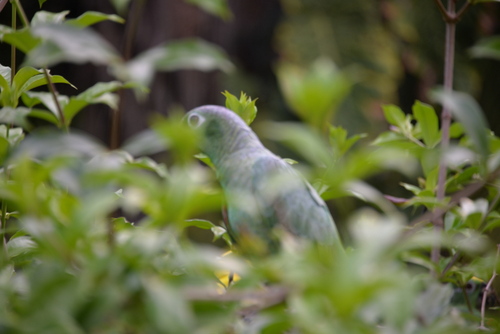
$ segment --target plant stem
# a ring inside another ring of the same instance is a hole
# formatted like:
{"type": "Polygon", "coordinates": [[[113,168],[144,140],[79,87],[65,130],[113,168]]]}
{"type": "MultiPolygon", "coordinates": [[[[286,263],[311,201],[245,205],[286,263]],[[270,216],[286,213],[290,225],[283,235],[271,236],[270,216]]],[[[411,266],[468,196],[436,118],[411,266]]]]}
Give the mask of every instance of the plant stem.
{"type": "MultiPolygon", "coordinates": [[[[11,45],[11,86],[13,82],[13,81],[16,71],[16,47],[13,45],[11,45]]],[[[17,26],[17,13],[16,6],[12,6],[12,24],[11,26],[13,30],[16,30],[17,26]]]]}
{"type": "Polygon", "coordinates": [[[9,0],[0,0],[0,11],[1,13],[3,9],[9,0]]]}
{"type": "Polygon", "coordinates": [[[68,130],[68,126],[66,123],[65,117],[57,97],[58,93],[55,86],[52,81],[48,70],[45,66],[43,70],[45,78],[46,78],[48,87],[51,94],[57,110],[60,120],[62,126],[67,132],[68,130]]]}
{"type": "MultiPolygon", "coordinates": [[[[50,92],[53,98],[58,114],[60,119],[61,125],[66,131],[68,131],[68,127],[65,120],[64,114],[57,98],[58,93],[56,88],[52,81],[47,67],[44,67],[43,70],[46,81],[50,92]]],[[[25,27],[29,27],[30,23],[19,0],[15,0],[12,7],[16,7],[19,12],[20,17],[25,27]]]]}
{"type": "Polygon", "coordinates": [[[13,6],[15,6],[19,12],[20,17],[24,26],[27,27],[29,27],[30,23],[19,0],[16,0],[13,2],[13,6]]]}
{"type": "MultiPolygon", "coordinates": [[[[445,53],[444,64],[444,88],[446,92],[451,92],[453,88],[454,50],[455,44],[456,16],[455,0],[448,0],[448,6],[445,10],[440,0],[435,0],[441,12],[446,23],[445,53]]],[[[441,158],[439,167],[437,189],[437,200],[443,200],[445,196],[445,185],[447,173],[447,164],[443,157],[443,153],[448,149],[450,138],[449,134],[451,122],[451,110],[446,106],[444,106],[441,115],[441,128],[442,132],[441,141],[441,158]]],[[[436,245],[432,250],[431,258],[434,263],[438,263],[440,256],[440,246],[436,245]]],[[[436,233],[440,235],[443,228],[443,221],[441,217],[434,220],[433,221],[436,233]]]]}
{"type": "Polygon", "coordinates": [[[479,327],[479,329],[485,330],[489,330],[485,326],[485,322],[486,302],[488,294],[491,292],[491,287],[493,283],[493,282],[497,276],[498,275],[496,266],[498,262],[500,255],[500,244],[497,244],[497,250],[495,260],[495,265],[494,267],[492,276],[488,282],[484,290],[481,306],[481,323],[479,327]]]}

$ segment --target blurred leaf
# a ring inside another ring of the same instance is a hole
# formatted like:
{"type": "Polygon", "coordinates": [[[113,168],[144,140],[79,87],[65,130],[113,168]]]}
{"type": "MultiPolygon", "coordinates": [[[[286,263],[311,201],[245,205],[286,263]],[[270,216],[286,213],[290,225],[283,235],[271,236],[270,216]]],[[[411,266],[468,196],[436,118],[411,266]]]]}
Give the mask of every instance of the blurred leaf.
{"type": "Polygon", "coordinates": [[[8,125],[1,124],[0,127],[0,137],[8,140],[10,146],[15,146],[21,142],[24,138],[24,132],[22,128],[18,127],[12,127],[8,125]]]}
{"type": "Polygon", "coordinates": [[[334,63],[330,59],[319,58],[307,70],[290,63],[281,62],[276,69],[280,87],[287,103],[294,112],[301,118],[315,127],[321,129],[330,122],[335,113],[338,106],[348,94],[351,88],[351,84],[343,72],[337,69],[334,63]]]}
{"type": "Polygon", "coordinates": [[[480,58],[490,58],[500,60],[500,36],[494,36],[492,37],[488,37],[482,39],[474,46],[470,49],[470,53],[473,57],[480,58]]]}
{"type": "Polygon", "coordinates": [[[424,142],[428,147],[432,148],[436,146],[440,141],[441,137],[439,129],[439,123],[437,115],[434,109],[429,105],[423,103],[419,101],[416,101],[412,109],[415,118],[419,123],[422,133],[422,137],[424,142]]]}
{"type": "Polygon", "coordinates": [[[213,170],[215,171],[215,167],[212,162],[211,160],[207,155],[202,153],[199,153],[193,156],[198,159],[208,166],[213,170]]]}
{"type": "Polygon", "coordinates": [[[8,124],[12,124],[23,127],[23,128],[28,129],[32,126],[29,123],[26,118],[29,115],[30,111],[28,108],[21,107],[17,108],[5,107],[0,109],[0,123],[8,124]]]}
{"type": "Polygon", "coordinates": [[[67,156],[71,157],[76,156],[92,157],[105,151],[104,147],[92,138],[83,134],[71,133],[67,134],[44,131],[34,131],[26,139],[22,141],[18,148],[14,153],[14,159],[25,156],[40,159],[55,156],[67,156]]]}
{"type": "Polygon", "coordinates": [[[465,132],[464,128],[462,124],[457,122],[455,122],[451,124],[450,129],[450,138],[458,138],[462,136],[465,132]]]}
{"type": "Polygon", "coordinates": [[[36,247],[37,246],[35,242],[28,236],[19,236],[21,237],[11,238],[7,244],[7,248],[9,256],[10,258],[14,257],[28,253],[32,252],[36,247]]]}
{"type": "Polygon", "coordinates": [[[385,118],[391,124],[396,126],[403,129],[405,121],[406,117],[404,113],[398,106],[394,105],[385,105],[383,106],[382,106],[385,118]]]}
{"type": "Polygon", "coordinates": [[[155,132],[151,129],[147,129],[130,138],[126,140],[121,149],[130,153],[131,155],[136,156],[155,154],[166,150],[168,147],[164,140],[155,132]]]}
{"type": "Polygon", "coordinates": [[[126,14],[126,10],[131,0],[111,0],[111,2],[115,8],[117,12],[121,14],[122,15],[126,14]]]}
{"type": "Polygon", "coordinates": [[[336,158],[340,158],[343,155],[357,142],[361,139],[367,136],[365,134],[361,134],[352,136],[347,139],[347,130],[341,127],[330,126],[329,136],[330,144],[332,148],[335,153],[336,158]]]}
{"type": "Polygon", "coordinates": [[[191,226],[197,227],[203,229],[211,229],[216,226],[211,222],[207,220],[199,219],[191,219],[185,221],[185,225],[186,227],[191,226]]]}
{"type": "Polygon", "coordinates": [[[74,25],[78,27],[87,27],[103,21],[107,20],[119,23],[125,23],[124,19],[116,15],[112,14],[105,14],[100,12],[92,11],[87,11],[75,19],[70,19],[65,22],[68,24],[74,25]]]}
{"type": "Polygon", "coordinates": [[[257,108],[255,105],[257,98],[252,100],[250,96],[249,98],[244,92],[241,92],[239,100],[233,95],[226,90],[226,91],[222,93],[226,98],[225,104],[227,108],[231,110],[237,114],[249,125],[253,122],[257,114],[257,108]]]}
{"type": "Polygon", "coordinates": [[[46,11],[37,11],[33,17],[31,21],[31,26],[33,27],[41,24],[45,24],[52,23],[56,24],[64,22],[66,17],[69,12],[70,11],[63,11],[58,13],[54,13],[46,11]]]}
{"type": "Polygon", "coordinates": [[[205,11],[212,14],[216,15],[225,20],[232,18],[232,14],[229,8],[226,0],[186,0],[186,2],[193,4],[201,8],[205,11]]]}
{"type": "Polygon", "coordinates": [[[32,30],[29,28],[25,28],[14,31],[9,27],[0,25],[0,40],[14,46],[25,54],[35,48],[40,43],[41,39],[36,36],[32,34],[32,30]]]}
{"type": "Polygon", "coordinates": [[[42,7],[42,5],[48,0],[38,0],[40,8],[42,7]]]}
{"type": "Polygon", "coordinates": [[[167,147],[173,151],[177,162],[184,163],[192,161],[194,155],[198,150],[199,132],[187,125],[187,122],[183,121],[183,115],[179,114],[175,114],[168,118],[155,121],[153,127],[154,130],[164,142],[167,147]]]}
{"type": "Polygon", "coordinates": [[[433,99],[446,106],[464,127],[467,134],[471,139],[477,152],[485,159],[489,153],[489,145],[488,134],[489,132],[486,121],[480,107],[474,99],[469,95],[465,93],[453,92],[447,92],[443,90],[434,90],[431,95],[433,99]]]}
{"type": "Polygon", "coordinates": [[[217,46],[209,43],[202,40],[194,38],[174,41],[150,49],[137,56],[127,64],[127,74],[125,76],[146,86],[150,84],[156,70],[165,71],[171,71],[189,69],[205,71],[220,70],[227,72],[233,69],[233,65],[228,59],[224,51],[217,46]]]}
{"type": "Polygon", "coordinates": [[[323,140],[316,130],[310,127],[297,123],[279,123],[267,122],[259,125],[259,129],[263,136],[269,139],[281,142],[297,152],[310,162],[317,166],[324,167],[332,163],[332,159],[329,147],[323,140]]]}
{"type": "Polygon", "coordinates": [[[109,43],[96,33],[89,29],[82,29],[66,23],[59,24],[41,24],[31,28],[34,36],[41,38],[43,42],[38,46],[28,52],[26,62],[35,66],[42,67],[49,67],[62,62],[68,62],[80,64],[90,62],[96,65],[106,65],[114,63],[119,63],[121,59],[117,52],[109,43]]]}

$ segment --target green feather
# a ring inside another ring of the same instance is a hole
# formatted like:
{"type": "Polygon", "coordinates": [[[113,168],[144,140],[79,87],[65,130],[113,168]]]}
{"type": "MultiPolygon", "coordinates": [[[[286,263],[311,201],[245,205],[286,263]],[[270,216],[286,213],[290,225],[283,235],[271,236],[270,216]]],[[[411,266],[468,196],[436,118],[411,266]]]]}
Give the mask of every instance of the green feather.
{"type": "Polygon", "coordinates": [[[228,231],[237,243],[246,237],[257,238],[264,241],[270,249],[275,249],[279,244],[275,231],[281,230],[296,237],[304,238],[328,244],[336,243],[341,244],[336,227],[327,206],[310,184],[291,167],[288,163],[265,148],[255,134],[240,117],[228,109],[218,106],[202,106],[187,113],[187,121],[192,127],[199,128],[202,134],[201,150],[209,157],[213,164],[226,197],[228,216],[228,231]]]}

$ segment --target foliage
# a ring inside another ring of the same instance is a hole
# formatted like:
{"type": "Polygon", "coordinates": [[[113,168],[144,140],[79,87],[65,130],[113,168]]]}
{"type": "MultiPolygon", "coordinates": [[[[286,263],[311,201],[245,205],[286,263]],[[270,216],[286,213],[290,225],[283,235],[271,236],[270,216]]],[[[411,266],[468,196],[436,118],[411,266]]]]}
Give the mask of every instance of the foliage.
{"type": "MultiPolygon", "coordinates": [[[[122,21],[117,16],[86,12],[74,20],[66,20],[66,13],[38,12],[27,26],[18,30],[0,25],[0,40],[15,46],[27,55],[21,69],[0,65],[0,184],[2,244],[0,259],[0,332],[13,333],[378,333],[473,333],[480,326],[500,330],[494,292],[469,289],[472,280],[500,291],[497,276],[500,248],[494,246],[490,236],[500,225],[499,201],[500,139],[490,132],[479,106],[469,94],[436,89],[434,99],[451,110],[455,118],[449,130],[450,145],[443,151],[440,146],[445,135],[434,107],[416,100],[411,112],[394,105],[382,106],[389,129],[367,144],[362,134],[351,135],[343,128],[329,123],[352,85],[330,60],[322,59],[305,68],[282,62],[276,70],[286,101],[303,123],[261,123],[255,126],[264,137],[287,146],[302,161],[297,164],[325,199],[355,197],[365,204],[338,224],[348,247],[344,250],[282,237],[282,252],[252,262],[236,253],[225,252],[235,246],[217,215],[224,200],[213,172],[192,159],[197,150],[197,134],[177,115],[156,119],[152,127],[126,142],[120,149],[109,150],[91,137],[70,128],[73,117],[88,105],[100,103],[117,110],[118,90],[132,88],[143,95],[155,72],[183,69],[229,70],[233,65],[219,48],[200,40],[183,40],[155,47],[127,62],[89,26],[101,20],[122,21]],[[117,77],[114,81],[99,83],[74,96],[59,95],[53,84],[70,84],[63,76],[51,75],[46,66],[64,62],[104,64],[117,77]],[[409,196],[383,195],[367,179],[388,171],[406,175],[411,181],[400,184],[409,196]],[[188,235],[193,228],[208,232],[217,244],[196,243],[188,235]],[[437,196],[441,161],[447,161],[444,199],[437,196]],[[156,162],[146,155],[168,150],[172,158],[167,163],[156,162]],[[31,124],[34,117],[63,129],[36,127],[31,124]],[[221,288],[218,280],[235,276],[239,278],[221,288]],[[430,255],[437,246],[439,253],[437,261],[430,255]],[[85,50],[73,49],[74,45],[86,45],[85,50]],[[430,222],[442,221],[440,230],[430,222]],[[39,90],[48,84],[48,92],[39,90]]],[[[226,105],[250,124],[257,115],[256,102],[242,92],[239,99],[225,90],[226,105]]],[[[225,18],[229,16],[224,1],[190,1],[225,18]]],[[[481,54],[494,54],[495,44],[481,43],[481,54]]],[[[125,9],[129,1],[112,1],[117,8],[125,9]]]]}

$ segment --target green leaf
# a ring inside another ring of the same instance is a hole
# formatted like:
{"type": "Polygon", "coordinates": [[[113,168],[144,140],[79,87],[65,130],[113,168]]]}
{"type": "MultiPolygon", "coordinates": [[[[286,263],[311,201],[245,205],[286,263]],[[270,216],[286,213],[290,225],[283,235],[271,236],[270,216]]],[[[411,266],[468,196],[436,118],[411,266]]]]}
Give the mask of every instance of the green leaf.
{"type": "Polygon", "coordinates": [[[351,90],[351,83],[345,74],[336,68],[335,64],[330,59],[319,58],[306,69],[290,63],[282,62],[279,64],[276,70],[280,87],[287,103],[294,112],[301,118],[315,127],[320,129],[324,129],[334,116],[338,107],[351,90]]]}
{"type": "Polygon", "coordinates": [[[39,11],[37,12],[36,12],[31,21],[31,27],[34,27],[41,24],[48,24],[52,23],[56,24],[64,22],[66,17],[69,12],[70,11],[63,11],[58,13],[54,13],[45,11],[39,11]]]}
{"type": "Polygon", "coordinates": [[[40,8],[42,7],[42,5],[48,0],[38,0],[40,8]]]}
{"type": "Polygon", "coordinates": [[[10,259],[11,258],[28,253],[32,252],[33,250],[37,248],[37,244],[28,236],[21,236],[11,239],[7,244],[7,248],[10,259]]]}
{"type": "Polygon", "coordinates": [[[92,11],[87,11],[75,19],[70,19],[65,22],[78,27],[87,27],[103,21],[107,20],[119,23],[125,23],[125,20],[119,16],[114,14],[105,14],[100,12],[92,11]]]}
{"type": "Polygon", "coordinates": [[[121,76],[125,76],[146,86],[150,84],[156,70],[165,71],[172,71],[189,69],[205,71],[220,70],[227,72],[233,69],[234,67],[223,50],[215,45],[196,38],[175,41],[149,49],[135,58],[127,64],[127,73],[121,76]]]}
{"type": "Polygon", "coordinates": [[[213,170],[215,171],[215,167],[212,162],[210,158],[205,154],[201,153],[199,153],[194,156],[194,157],[198,159],[208,166],[213,170]]]}
{"type": "MultiPolygon", "coordinates": [[[[34,68],[30,67],[22,67],[15,76],[14,81],[12,87],[13,94],[12,98],[16,100],[16,105],[17,103],[17,99],[24,93],[30,90],[38,87],[47,84],[46,76],[43,74],[43,70],[38,70],[34,68]]],[[[71,85],[75,89],[77,88],[74,86],[61,76],[53,76],[49,74],[51,79],[52,83],[63,83],[71,85]]]]}
{"type": "Polygon", "coordinates": [[[482,39],[473,46],[469,51],[472,56],[478,58],[490,58],[500,60],[500,36],[492,36],[494,37],[489,37],[482,39]]]}
{"type": "Polygon", "coordinates": [[[186,0],[186,2],[193,4],[200,7],[205,11],[212,14],[216,15],[225,20],[232,18],[232,15],[227,3],[227,0],[186,0]]]}
{"type": "Polygon", "coordinates": [[[450,138],[458,138],[462,136],[465,132],[464,128],[462,124],[458,122],[455,122],[451,124],[450,129],[450,138]]]}
{"type": "Polygon", "coordinates": [[[131,0],[110,0],[113,5],[118,13],[122,15],[126,14],[126,10],[131,0]]]}
{"type": "Polygon", "coordinates": [[[260,124],[259,128],[264,136],[269,139],[281,142],[294,150],[316,166],[324,167],[332,163],[332,159],[329,147],[328,146],[320,135],[317,130],[303,124],[293,123],[283,123],[268,122],[260,124]]]}
{"type": "Polygon", "coordinates": [[[130,87],[130,85],[122,83],[118,81],[111,81],[109,82],[99,82],[78,95],[70,98],[68,103],[64,106],[63,111],[67,124],[69,125],[74,117],[85,107],[91,104],[104,104],[113,109],[118,109],[118,96],[110,93],[125,87],[130,87]]]}
{"type": "Polygon", "coordinates": [[[239,100],[233,95],[227,91],[225,91],[222,93],[226,98],[226,102],[225,104],[227,108],[233,111],[237,114],[249,125],[253,122],[257,114],[257,108],[255,105],[257,99],[252,100],[251,97],[247,97],[247,95],[241,91],[239,100]]]}
{"type": "Polygon", "coordinates": [[[12,124],[20,126],[28,130],[31,126],[27,120],[26,117],[29,115],[30,111],[28,108],[20,107],[18,108],[4,107],[0,109],[0,123],[8,124],[12,124]]]}
{"type": "Polygon", "coordinates": [[[444,106],[446,106],[464,127],[467,134],[472,141],[477,152],[485,159],[489,153],[489,144],[488,135],[489,131],[486,120],[478,103],[469,95],[465,93],[455,92],[447,92],[443,90],[434,90],[431,95],[434,100],[439,101],[444,106]]]}
{"type": "Polygon", "coordinates": [[[41,43],[41,39],[33,35],[31,28],[25,28],[14,31],[9,27],[4,26],[0,24],[0,40],[14,46],[18,49],[24,53],[27,53],[41,43]]]}
{"type": "Polygon", "coordinates": [[[347,130],[341,127],[330,126],[329,136],[330,144],[335,154],[336,158],[338,158],[345,154],[356,142],[363,138],[367,136],[366,134],[361,134],[352,136],[347,139],[347,130]]]}
{"type": "Polygon", "coordinates": [[[199,219],[189,219],[191,220],[187,220],[184,222],[184,226],[187,227],[191,226],[199,228],[208,230],[218,226],[207,220],[199,219]]]}
{"type": "Polygon", "coordinates": [[[31,109],[29,114],[27,116],[32,117],[44,120],[49,122],[55,125],[59,126],[59,121],[57,117],[51,112],[46,110],[40,109],[31,109]]]}
{"type": "Polygon", "coordinates": [[[434,109],[429,105],[423,103],[419,101],[416,101],[412,109],[415,118],[418,122],[420,126],[422,137],[425,144],[430,148],[435,147],[441,140],[439,128],[439,124],[438,117],[434,109]]]}
{"type": "Polygon", "coordinates": [[[106,65],[114,63],[119,63],[121,59],[117,52],[109,43],[96,33],[89,29],[81,29],[69,24],[64,23],[62,24],[41,24],[32,28],[33,35],[41,38],[43,42],[27,54],[26,63],[39,67],[49,67],[62,62],[68,62],[80,64],[90,62],[97,65],[106,65]]]}
{"type": "Polygon", "coordinates": [[[134,157],[138,156],[155,154],[166,150],[167,146],[165,142],[157,133],[150,129],[147,129],[126,140],[121,149],[128,152],[134,157]]]}
{"type": "Polygon", "coordinates": [[[382,107],[386,120],[391,124],[396,126],[403,129],[406,118],[406,117],[404,113],[398,106],[394,105],[383,105],[382,107]]]}

